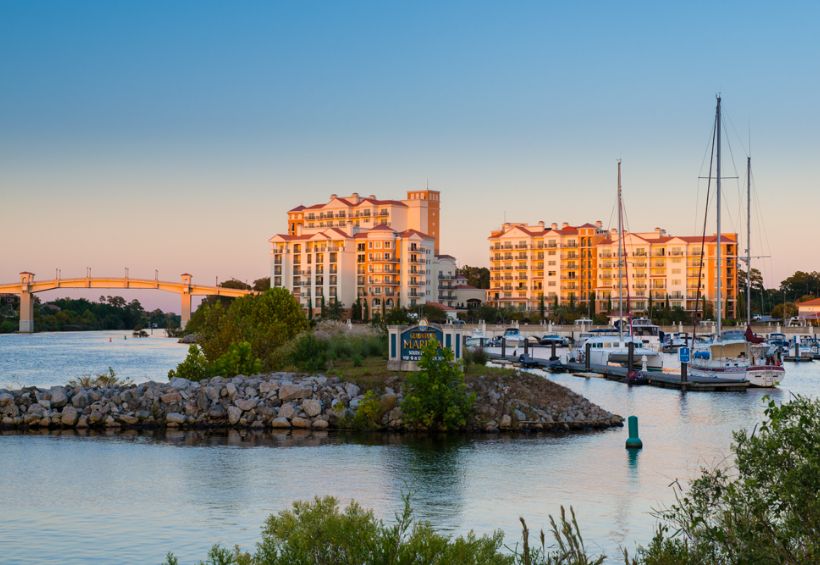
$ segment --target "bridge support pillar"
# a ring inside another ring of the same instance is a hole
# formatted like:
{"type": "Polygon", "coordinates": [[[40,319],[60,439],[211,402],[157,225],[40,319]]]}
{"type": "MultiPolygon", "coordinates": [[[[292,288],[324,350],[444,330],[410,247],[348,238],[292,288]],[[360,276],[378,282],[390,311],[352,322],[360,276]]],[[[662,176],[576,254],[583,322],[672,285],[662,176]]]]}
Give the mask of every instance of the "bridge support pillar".
{"type": "Polygon", "coordinates": [[[21,287],[20,300],[19,325],[19,333],[32,333],[34,330],[34,300],[31,291],[31,283],[33,282],[34,274],[29,272],[20,272],[21,287]]]}
{"type": "Polygon", "coordinates": [[[190,320],[191,316],[192,299],[191,290],[191,283],[192,275],[185,273],[181,275],[183,285],[183,289],[181,295],[181,322],[180,326],[183,330],[190,320]]]}

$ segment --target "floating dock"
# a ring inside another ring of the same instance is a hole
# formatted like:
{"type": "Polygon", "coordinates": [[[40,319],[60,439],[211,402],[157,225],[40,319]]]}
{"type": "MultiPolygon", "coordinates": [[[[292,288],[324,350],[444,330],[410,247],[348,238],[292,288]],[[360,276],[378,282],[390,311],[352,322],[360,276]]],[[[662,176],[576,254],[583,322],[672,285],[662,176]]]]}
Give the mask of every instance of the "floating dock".
{"type": "Polygon", "coordinates": [[[521,355],[516,356],[508,355],[503,357],[499,354],[493,353],[487,353],[488,358],[496,362],[512,363],[525,368],[539,368],[547,371],[562,372],[566,371],[583,378],[600,377],[625,384],[644,385],[684,390],[711,392],[731,392],[744,391],[749,387],[749,383],[744,379],[716,378],[708,378],[689,375],[685,382],[679,373],[655,371],[635,371],[635,378],[631,382],[627,377],[627,367],[596,365],[592,364],[588,367],[583,363],[564,362],[556,363],[546,359],[521,355]]]}

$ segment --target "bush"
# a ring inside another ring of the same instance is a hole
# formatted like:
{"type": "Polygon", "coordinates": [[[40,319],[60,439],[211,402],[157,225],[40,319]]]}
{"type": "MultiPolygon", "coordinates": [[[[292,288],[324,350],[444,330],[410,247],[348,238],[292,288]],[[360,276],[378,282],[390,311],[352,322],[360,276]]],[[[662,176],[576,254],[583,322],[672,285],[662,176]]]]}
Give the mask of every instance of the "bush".
{"type": "Polygon", "coordinates": [[[229,345],[228,351],[211,364],[197,345],[191,345],[185,360],[174,369],[170,370],[168,374],[169,380],[177,377],[197,381],[216,376],[230,377],[241,374],[248,375],[259,373],[262,369],[262,361],[254,357],[249,343],[244,342],[229,345]]]}
{"type": "Polygon", "coordinates": [[[107,372],[96,375],[97,376],[85,375],[68,381],[67,385],[73,387],[85,387],[83,388],[96,387],[125,386],[133,385],[133,381],[128,378],[123,378],[117,377],[115,372],[112,367],[109,367],[107,372]]]}
{"type": "Polygon", "coordinates": [[[177,367],[168,372],[168,379],[179,378],[183,378],[194,381],[199,381],[209,376],[209,364],[205,356],[199,346],[193,344],[189,346],[187,357],[177,367]]]}
{"type": "MultiPolygon", "coordinates": [[[[478,537],[471,532],[464,537],[452,538],[435,532],[428,523],[414,519],[407,497],[403,512],[397,516],[394,524],[388,525],[375,517],[372,511],[363,509],[354,500],[343,511],[333,497],[317,498],[310,502],[295,502],[291,508],[268,518],[254,555],[217,546],[211,549],[206,563],[216,565],[271,564],[338,564],[342,565],[437,564],[512,565],[514,557],[501,553],[502,535],[499,531],[490,536],[478,537]]],[[[176,558],[170,553],[166,559],[166,565],[177,563],[176,558]]]]}
{"type": "Polygon", "coordinates": [[[483,366],[488,362],[488,357],[484,349],[479,347],[474,349],[464,349],[463,359],[466,366],[467,365],[474,364],[483,366]]]}
{"type": "Polygon", "coordinates": [[[379,395],[372,390],[368,390],[358,405],[353,420],[354,427],[361,429],[373,429],[381,426],[381,420],[385,412],[379,395]]]}
{"type": "Polygon", "coordinates": [[[217,359],[209,369],[210,375],[217,376],[230,377],[241,374],[246,375],[258,374],[262,369],[262,361],[254,356],[250,344],[243,341],[243,342],[231,344],[228,351],[217,359]]]}
{"type": "Polygon", "coordinates": [[[273,369],[278,361],[277,350],[308,328],[308,322],[300,305],[286,289],[274,288],[259,295],[242,297],[233,300],[227,307],[218,302],[211,304],[203,304],[194,314],[186,330],[187,333],[196,333],[204,354],[210,362],[214,362],[229,351],[232,344],[243,342],[249,343],[254,357],[262,361],[263,369],[273,369]]]}
{"type": "Polygon", "coordinates": [[[312,333],[307,333],[296,339],[293,344],[290,356],[290,361],[300,370],[309,372],[325,370],[327,363],[327,351],[328,347],[326,341],[317,339],[312,333]]]}
{"type": "Polygon", "coordinates": [[[703,470],[701,477],[694,481],[687,492],[676,489],[677,503],[657,515],[664,522],[649,547],[639,551],[639,558],[646,563],[657,563],[673,555],[678,563],[816,563],[820,557],[820,498],[816,495],[820,482],[820,401],[798,396],[780,406],[769,400],[765,421],[751,435],[744,430],[735,431],[732,449],[735,461],[733,469],[703,470]]]}
{"type": "Polygon", "coordinates": [[[459,364],[453,362],[453,353],[447,348],[440,348],[437,342],[431,341],[424,347],[419,365],[421,370],[408,375],[405,382],[405,395],[402,405],[404,418],[409,424],[429,429],[447,430],[463,428],[471,412],[475,399],[475,394],[467,391],[462,370],[459,364]]]}

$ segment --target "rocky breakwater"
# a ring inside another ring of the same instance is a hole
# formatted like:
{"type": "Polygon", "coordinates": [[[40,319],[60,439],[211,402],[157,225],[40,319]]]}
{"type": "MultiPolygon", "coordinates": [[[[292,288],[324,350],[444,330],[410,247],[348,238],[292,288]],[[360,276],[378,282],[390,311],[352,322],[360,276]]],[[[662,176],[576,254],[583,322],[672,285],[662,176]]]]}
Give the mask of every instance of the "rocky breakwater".
{"type": "MultiPolygon", "coordinates": [[[[217,377],[199,383],[177,378],[167,383],[149,382],[136,385],[103,387],[57,386],[46,389],[30,387],[14,390],[0,390],[0,427],[5,429],[54,428],[86,429],[91,428],[263,428],[341,429],[354,427],[357,422],[356,411],[365,399],[363,392],[356,384],[320,375],[302,376],[285,373],[275,373],[270,375],[239,376],[228,379],[217,377]]],[[[606,411],[567,389],[536,376],[523,374],[509,377],[481,377],[471,380],[468,385],[476,394],[476,404],[468,427],[474,431],[527,430],[561,430],[608,427],[622,425],[624,419],[606,411]]],[[[402,396],[400,379],[388,379],[378,393],[378,405],[381,410],[375,429],[408,430],[402,418],[401,405],[402,396]]]]}

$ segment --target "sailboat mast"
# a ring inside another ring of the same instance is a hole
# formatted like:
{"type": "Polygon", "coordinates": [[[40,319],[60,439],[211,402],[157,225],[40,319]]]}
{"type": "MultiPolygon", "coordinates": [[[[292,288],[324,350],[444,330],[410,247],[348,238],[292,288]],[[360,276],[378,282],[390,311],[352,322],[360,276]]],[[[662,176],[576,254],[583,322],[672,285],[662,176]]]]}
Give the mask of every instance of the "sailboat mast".
{"type": "Polygon", "coordinates": [[[720,340],[721,332],[722,310],[722,259],[721,242],[722,238],[721,229],[721,97],[718,95],[716,107],[716,208],[717,226],[716,249],[716,302],[715,306],[716,322],[716,334],[717,340],[720,340]]]}
{"type": "Polygon", "coordinates": [[[618,216],[618,288],[619,320],[618,324],[619,334],[619,340],[623,341],[623,293],[622,270],[622,245],[623,233],[622,210],[621,166],[620,158],[617,162],[617,194],[618,216]]]}
{"type": "Polygon", "coordinates": [[[751,228],[750,224],[751,220],[751,208],[750,204],[751,190],[750,180],[751,170],[751,158],[749,155],[747,158],[747,230],[746,269],[746,316],[747,324],[751,326],[751,228]]]}

